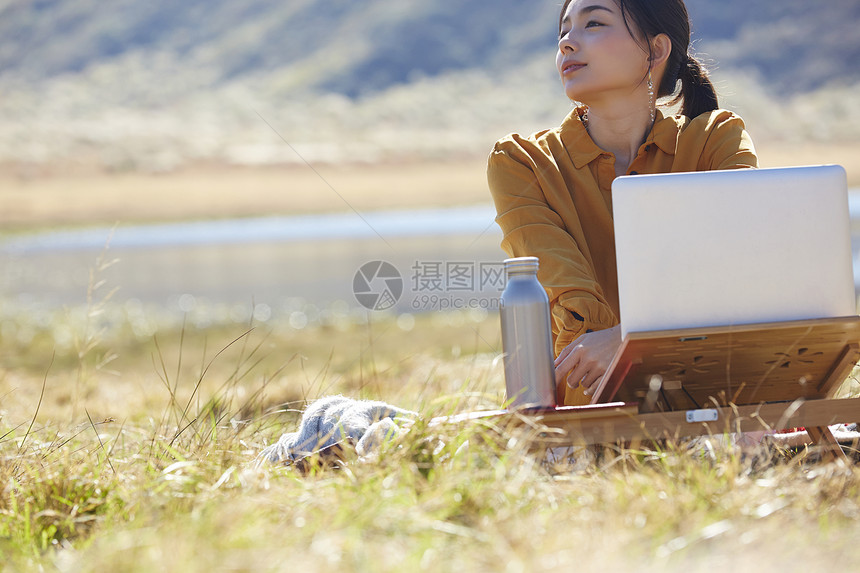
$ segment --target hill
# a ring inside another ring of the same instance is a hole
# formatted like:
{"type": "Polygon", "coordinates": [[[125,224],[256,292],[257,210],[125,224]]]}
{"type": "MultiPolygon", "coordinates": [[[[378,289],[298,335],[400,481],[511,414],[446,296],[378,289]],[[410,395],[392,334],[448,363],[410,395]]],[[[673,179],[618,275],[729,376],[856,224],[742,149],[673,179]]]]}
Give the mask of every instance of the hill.
{"type": "MultiPolygon", "coordinates": [[[[393,155],[435,155],[481,149],[502,131],[535,129],[558,121],[568,106],[559,92],[553,62],[559,0],[472,0],[468,2],[296,0],[290,2],[203,0],[137,2],[133,0],[8,0],[0,6],[0,119],[9,128],[0,134],[0,160],[38,162],[89,154],[109,168],[136,168],[142,163],[157,169],[194,159],[265,163],[295,160],[280,138],[314,158],[372,160],[393,155]]],[[[845,114],[831,119],[818,113],[852,97],[860,80],[860,37],[852,31],[860,16],[857,0],[830,0],[825,4],[794,0],[750,4],[742,0],[689,0],[696,50],[717,63],[717,78],[729,101],[748,115],[761,115],[764,132],[773,137],[792,135],[781,126],[801,102],[818,101],[813,108],[821,138],[853,138],[857,132],[854,113],[844,102],[845,114]]]]}
{"type": "MultiPolygon", "coordinates": [[[[558,1],[482,0],[451,2],[364,0],[358,2],[305,0],[277,3],[262,0],[247,0],[239,4],[225,0],[150,1],[118,0],[41,0],[8,2],[0,11],[0,70],[31,80],[78,73],[96,65],[133,58],[171,59],[177,69],[208,70],[209,85],[276,72],[286,86],[355,96],[449,71],[473,68],[498,70],[521,64],[532,56],[553,49],[558,1]]],[[[860,37],[854,30],[860,15],[860,4],[855,0],[830,0],[825,4],[797,0],[751,3],[741,0],[690,0],[688,4],[700,48],[712,53],[725,66],[753,69],[781,92],[804,92],[835,82],[853,82],[860,79],[860,68],[853,64],[860,55],[860,37]]]]}

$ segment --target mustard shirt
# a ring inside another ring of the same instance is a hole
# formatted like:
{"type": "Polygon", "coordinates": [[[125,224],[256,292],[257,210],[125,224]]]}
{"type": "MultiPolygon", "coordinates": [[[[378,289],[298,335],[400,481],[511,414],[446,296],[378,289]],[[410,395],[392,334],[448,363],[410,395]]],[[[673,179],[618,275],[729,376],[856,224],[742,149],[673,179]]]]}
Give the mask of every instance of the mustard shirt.
{"type": "MultiPolygon", "coordinates": [[[[609,328],[620,322],[612,210],[611,184],[615,177],[614,156],[600,149],[591,139],[580,118],[584,108],[574,109],[558,128],[542,131],[526,137],[514,133],[497,142],[488,160],[488,181],[497,212],[496,221],[503,231],[502,249],[511,257],[537,256],[540,261],[538,278],[546,290],[550,301],[554,346],[556,355],[579,336],[587,332],[609,328]]],[[[682,115],[664,118],[658,109],[654,126],[628,169],[627,174],[642,174],[712,170],[758,166],[755,150],[741,118],[726,110],[709,112],[692,119],[682,115]]]]}

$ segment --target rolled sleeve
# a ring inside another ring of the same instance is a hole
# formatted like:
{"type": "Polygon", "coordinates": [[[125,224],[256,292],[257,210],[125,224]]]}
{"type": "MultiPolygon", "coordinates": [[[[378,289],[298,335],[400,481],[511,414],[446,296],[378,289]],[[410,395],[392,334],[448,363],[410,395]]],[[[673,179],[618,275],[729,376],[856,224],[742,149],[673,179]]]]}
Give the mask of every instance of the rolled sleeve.
{"type": "Polygon", "coordinates": [[[497,212],[496,221],[503,232],[502,248],[510,257],[537,256],[540,261],[538,278],[549,296],[555,350],[556,354],[579,336],[590,331],[608,328],[618,323],[617,318],[604,297],[603,290],[596,279],[593,266],[565,224],[570,215],[563,217],[549,205],[558,198],[552,192],[559,186],[550,182],[551,174],[557,174],[559,169],[540,165],[525,153],[517,149],[516,142],[503,140],[496,145],[488,160],[488,182],[497,212]]]}

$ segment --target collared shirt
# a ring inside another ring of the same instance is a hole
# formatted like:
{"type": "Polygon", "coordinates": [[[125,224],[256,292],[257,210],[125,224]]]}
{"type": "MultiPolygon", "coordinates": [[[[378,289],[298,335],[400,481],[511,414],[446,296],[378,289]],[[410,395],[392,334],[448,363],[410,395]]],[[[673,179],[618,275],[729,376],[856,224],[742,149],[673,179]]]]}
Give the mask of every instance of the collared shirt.
{"type": "MultiPolygon", "coordinates": [[[[548,294],[551,310],[553,338],[556,355],[579,336],[587,332],[609,328],[620,322],[612,208],[611,185],[616,176],[614,155],[602,150],[593,142],[580,119],[583,109],[577,107],[558,128],[539,132],[527,137],[513,133],[497,142],[488,160],[488,181],[497,211],[496,221],[503,231],[502,248],[512,257],[537,256],[540,261],[538,277],[548,294]]],[[[652,129],[627,170],[627,175],[714,170],[757,166],[755,150],[741,118],[728,111],[716,110],[691,119],[684,116],[663,117],[659,110],[652,129]]]]}

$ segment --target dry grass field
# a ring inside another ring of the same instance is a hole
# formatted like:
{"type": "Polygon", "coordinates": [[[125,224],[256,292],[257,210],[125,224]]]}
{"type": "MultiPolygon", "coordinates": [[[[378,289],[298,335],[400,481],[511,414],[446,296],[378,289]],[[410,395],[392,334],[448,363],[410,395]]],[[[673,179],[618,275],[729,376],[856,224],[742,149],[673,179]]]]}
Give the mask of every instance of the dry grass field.
{"type": "Polygon", "coordinates": [[[174,324],[143,340],[132,332],[131,319],[97,306],[88,314],[32,317],[27,342],[5,326],[0,367],[0,571],[282,571],[286,570],[401,571],[689,571],[791,572],[852,569],[860,565],[854,546],[860,531],[860,468],[817,461],[814,451],[784,451],[777,447],[734,448],[721,435],[694,442],[677,441],[635,449],[580,450],[559,465],[527,450],[528,434],[480,424],[438,429],[419,421],[407,434],[384,446],[380,457],[363,460],[349,454],[345,465],[303,475],[291,467],[255,466],[255,456],[283,432],[293,430],[306,399],[332,394],[384,400],[419,412],[423,421],[437,415],[499,407],[503,392],[496,317],[461,314],[424,315],[409,324],[390,316],[295,330],[286,324],[236,325],[200,329],[174,324]],[[76,344],[58,348],[53,342],[57,330],[71,330],[76,344]]]}
{"type": "MultiPolygon", "coordinates": [[[[89,306],[30,310],[0,301],[0,571],[256,572],[294,570],[547,572],[577,570],[666,572],[731,571],[781,572],[846,570],[860,567],[860,468],[855,464],[821,462],[814,450],[785,450],[775,445],[740,449],[725,435],[695,441],[673,440],[626,450],[618,445],[577,451],[560,465],[528,450],[529,434],[478,424],[440,429],[425,424],[433,416],[498,407],[504,398],[498,317],[494,313],[462,312],[396,316],[357,314],[344,309],[315,324],[196,321],[193,315],[163,317],[158,309],[111,302],[96,273],[90,281],[89,306]],[[410,432],[383,446],[380,457],[362,460],[350,455],[344,465],[303,475],[291,467],[256,466],[255,456],[284,432],[293,430],[307,401],[330,394],[387,401],[421,414],[410,432]]],[[[0,173],[0,230],[15,232],[67,226],[277,214],[487,203],[483,157],[451,163],[294,167],[255,169],[198,166],[162,174],[106,174],[81,168],[39,173],[8,167],[0,173]]],[[[851,186],[860,185],[857,147],[762,146],[760,150],[764,166],[835,162],[847,166],[851,186]]],[[[857,396],[860,388],[855,372],[841,392],[857,396]]]]}
{"type": "MultiPolygon", "coordinates": [[[[485,157],[479,156],[455,161],[410,163],[333,165],[325,164],[258,168],[205,165],[190,166],[171,172],[155,174],[137,172],[109,173],[85,167],[55,168],[51,170],[31,170],[8,165],[0,169],[0,229],[8,231],[59,226],[216,218],[358,210],[362,212],[376,209],[432,207],[486,203],[490,201],[485,181],[485,157]]],[[[763,167],[833,163],[843,164],[848,173],[849,187],[860,187],[860,144],[799,144],[764,142],[757,145],[763,167]]]]}

